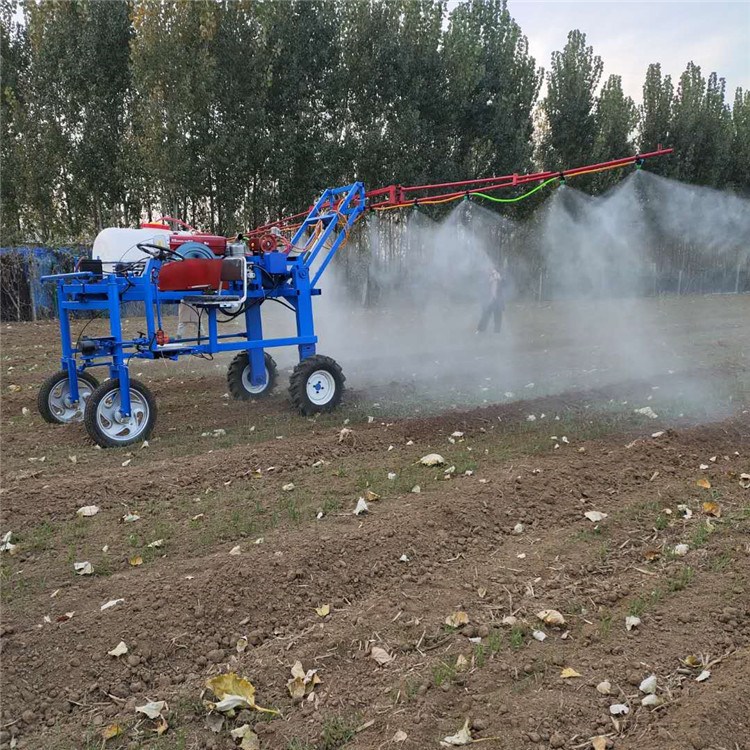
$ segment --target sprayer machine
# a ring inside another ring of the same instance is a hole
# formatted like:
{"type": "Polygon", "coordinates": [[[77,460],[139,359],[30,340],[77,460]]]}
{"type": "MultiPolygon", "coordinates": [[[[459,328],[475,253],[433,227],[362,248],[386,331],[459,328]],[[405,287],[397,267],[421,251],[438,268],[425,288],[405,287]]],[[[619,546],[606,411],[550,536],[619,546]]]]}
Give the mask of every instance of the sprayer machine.
{"type": "Polygon", "coordinates": [[[199,233],[171,217],[133,229],[105,228],[95,239],[91,258],[80,261],[75,272],[43,277],[43,281],[55,283],[62,350],[61,369],[43,382],[37,404],[45,421],[62,424],[83,421],[90,437],[101,447],[125,446],[149,438],[157,418],[156,400],[148,387],[129,375],[131,359],[176,359],[187,355],[208,357],[224,352],[236,352],[227,371],[229,391],[236,400],[250,400],[267,396],[277,383],[277,366],[267,349],[296,345],[300,359],[290,377],[289,392],[292,404],[304,416],[331,411],[341,402],[345,379],[339,363],[317,352],[312,300],[320,293],[319,280],[357,221],[368,211],[385,211],[419,205],[438,205],[469,197],[499,203],[516,203],[552,183],[564,182],[567,178],[632,165],[641,166],[644,160],[672,152],[659,146],[657,151],[559,172],[544,172],[406,187],[395,185],[367,192],[362,182],[325,190],[309,211],[275,221],[233,238],[199,233]],[[262,304],[271,301],[284,305],[296,318],[296,335],[283,338],[264,338],[262,304]],[[163,329],[163,309],[170,304],[189,310],[198,318],[196,335],[170,337],[163,329]],[[71,315],[79,311],[109,317],[109,335],[72,338],[71,315]],[[123,305],[142,303],[146,329],[129,339],[123,329],[123,305]],[[497,190],[534,184],[533,188],[512,198],[497,198],[497,190]],[[97,367],[107,367],[108,379],[101,384],[89,371],[97,367]],[[220,324],[240,321],[242,330],[220,331],[220,324]]]}

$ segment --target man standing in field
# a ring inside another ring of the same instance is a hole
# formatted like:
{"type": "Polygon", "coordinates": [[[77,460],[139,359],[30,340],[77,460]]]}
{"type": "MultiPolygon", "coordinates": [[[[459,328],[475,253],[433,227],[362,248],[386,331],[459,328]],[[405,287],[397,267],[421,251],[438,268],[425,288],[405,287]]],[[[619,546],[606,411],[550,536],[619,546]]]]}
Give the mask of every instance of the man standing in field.
{"type": "Polygon", "coordinates": [[[489,296],[487,301],[483,308],[480,320],[477,327],[476,334],[483,333],[487,328],[491,316],[494,317],[494,332],[500,334],[501,330],[503,313],[505,308],[504,283],[504,279],[498,270],[493,268],[489,277],[489,296]]]}

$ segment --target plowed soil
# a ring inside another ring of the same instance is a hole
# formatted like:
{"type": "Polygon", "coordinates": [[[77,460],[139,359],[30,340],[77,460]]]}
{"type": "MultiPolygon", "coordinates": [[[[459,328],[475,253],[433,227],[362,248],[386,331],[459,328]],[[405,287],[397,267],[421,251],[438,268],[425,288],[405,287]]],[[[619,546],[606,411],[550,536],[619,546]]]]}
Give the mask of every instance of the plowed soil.
{"type": "Polygon", "coordinates": [[[747,349],[735,348],[732,362],[713,359],[671,374],[508,403],[423,405],[416,386],[393,383],[386,392],[355,382],[339,412],[309,420],[292,413],[283,391],[260,403],[237,403],[225,398],[224,363],[143,364],[160,409],[158,428],[147,446],[99,451],[87,440],[82,425],[48,426],[35,411],[36,389],[57,364],[57,332],[53,324],[15,324],[2,331],[2,535],[11,530],[15,554],[2,553],[2,747],[37,749],[149,748],[163,750],[241,747],[229,731],[248,723],[263,750],[432,749],[467,724],[474,745],[511,750],[614,748],[618,750],[748,750],[750,746],[750,494],[741,475],[750,471],[747,349]],[[224,718],[211,709],[207,679],[233,671],[254,684],[257,703],[278,713],[244,710],[224,718]],[[307,698],[294,699],[286,686],[296,661],[321,679],[307,698]],[[151,701],[165,701],[166,732],[135,708],[151,701]],[[656,675],[656,705],[642,705],[641,682],[656,675]],[[422,467],[419,459],[433,452],[445,458],[442,466],[422,467]],[[545,623],[537,613],[558,611],[565,622],[545,623]],[[74,562],[92,564],[93,575],[76,575],[74,562]],[[359,497],[369,497],[367,514],[353,515],[359,497]],[[445,620],[462,611],[469,621],[455,628],[445,620]],[[98,505],[92,517],[77,517],[77,508],[98,505]],[[122,640],[129,650],[121,656],[107,655],[122,640]],[[713,393],[715,399],[696,405],[695,393],[713,393]],[[656,419],[633,412],[651,404],[656,419]],[[102,733],[113,726],[121,733],[106,741],[102,733]],[[586,512],[607,514],[592,522],[586,512]],[[626,617],[640,620],[628,631],[626,617]]]}

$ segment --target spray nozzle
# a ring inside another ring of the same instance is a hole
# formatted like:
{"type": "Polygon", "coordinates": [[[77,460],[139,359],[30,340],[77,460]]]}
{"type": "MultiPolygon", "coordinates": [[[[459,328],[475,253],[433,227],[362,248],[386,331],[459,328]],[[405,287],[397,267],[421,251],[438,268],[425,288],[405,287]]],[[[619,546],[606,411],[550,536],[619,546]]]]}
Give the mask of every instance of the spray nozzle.
{"type": "Polygon", "coordinates": [[[470,193],[467,191],[466,191],[463,199],[464,201],[468,201],[470,198],[470,193]]]}
{"type": "Polygon", "coordinates": [[[558,178],[561,185],[565,185],[566,184],[566,180],[565,176],[563,172],[558,173],[558,178]]]}
{"type": "Polygon", "coordinates": [[[636,168],[640,170],[643,166],[644,162],[644,160],[642,157],[638,156],[635,160],[635,164],[636,168]]]}

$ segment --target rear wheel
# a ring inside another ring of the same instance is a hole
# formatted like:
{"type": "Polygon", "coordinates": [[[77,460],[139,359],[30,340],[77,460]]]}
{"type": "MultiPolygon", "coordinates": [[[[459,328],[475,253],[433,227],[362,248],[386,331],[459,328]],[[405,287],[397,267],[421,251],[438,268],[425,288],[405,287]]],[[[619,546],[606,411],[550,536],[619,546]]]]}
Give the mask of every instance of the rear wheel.
{"type": "Polygon", "coordinates": [[[84,421],[87,432],[94,442],[103,447],[123,447],[147,439],[150,435],[156,420],[157,411],[154,396],[145,385],[134,379],[130,379],[130,390],[131,414],[126,416],[120,412],[121,398],[119,379],[110,379],[101,384],[91,395],[86,405],[84,421]]]}
{"type": "Polygon", "coordinates": [[[235,399],[246,400],[265,397],[271,393],[277,383],[277,366],[270,354],[264,352],[265,382],[260,385],[251,385],[251,368],[249,355],[247,351],[242,351],[237,354],[229,366],[227,373],[228,386],[231,394],[235,399]]]}
{"type": "Polygon", "coordinates": [[[314,355],[301,361],[295,368],[291,377],[289,390],[291,401],[300,412],[305,415],[331,411],[336,408],[341,401],[343,395],[345,378],[340,366],[332,358],[322,355],[314,355]]]}
{"type": "Polygon", "coordinates": [[[78,374],[79,401],[73,402],[70,398],[70,382],[67,370],[61,370],[46,378],[39,391],[37,403],[38,409],[44,420],[50,423],[65,424],[82,421],[84,417],[84,411],[86,403],[99,384],[98,380],[90,374],[83,372],[78,374]]]}

